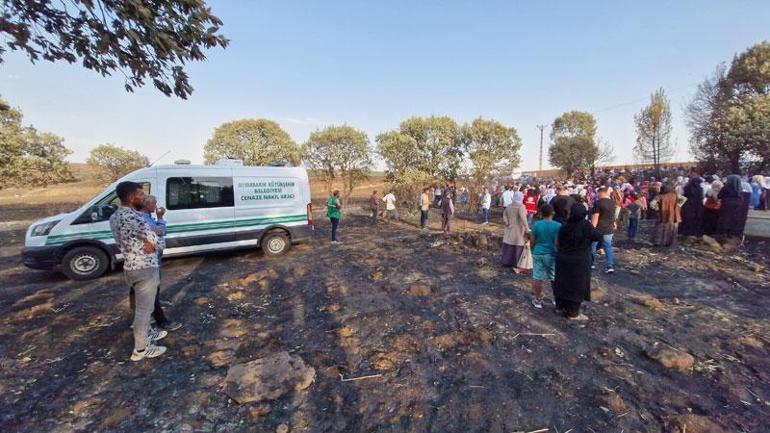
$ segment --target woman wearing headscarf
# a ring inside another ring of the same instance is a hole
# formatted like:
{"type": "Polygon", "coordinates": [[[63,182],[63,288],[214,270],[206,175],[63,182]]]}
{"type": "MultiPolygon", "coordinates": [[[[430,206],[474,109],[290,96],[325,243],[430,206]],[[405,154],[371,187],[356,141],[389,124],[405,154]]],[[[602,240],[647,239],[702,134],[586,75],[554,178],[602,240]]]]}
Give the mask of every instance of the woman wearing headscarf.
{"type": "Polygon", "coordinates": [[[680,208],[678,202],[679,197],[674,187],[670,185],[663,185],[657,198],[658,206],[658,214],[655,229],[653,233],[653,244],[659,246],[670,246],[675,244],[678,226],[681,221],[680,208]]]}
{"type": "Polygon", "coordinates": [[[501,263],[505,267],[512,267],[516,268],[528,238],[529,227],[527,223],[527,212],[523,202],[523,194],[517,190],[513,195],[513,199],[512,204],[505,208],[503,212],[503,220],[505,227],[503,236],[502,257],[501,263]]]}
{"type": "Polygon", "coordinates": [[[703,233],[702,223],[704,210],[703,201],[703,190],[701,186],[703,179],[697,175],[693,175],[683,189],[683,195],[687,200],[681,208],[681,223],[679,226],[679,234],[686,236],[695,236],[700,237],[703,233]]]}
{"type": "Polygon", "coordinates": [[[733,237],[738,237],[743,235],[746,219],[744,208],[744,200],[742,196],[742,188],[740,176],[736,175],[731,175],[727,177],[724,185],[719,193],[718,197],[721,203],[717,224],[717,234],[733,237]]]}
{"type": "Polygon", "coordinates": [[[723,187],[723,183],[717,179],[712,180],[710,188],[706,194],[702,223],[703,234],[712,236],[717,233],[717,224],[719,217],[719,212],[721,207],[721,203],[719,199],[719,195],[723,187]]]}
{"type": "Polygon", "coordinates": [[[601,242],[603,237],[586,218],[588,212],[583,204],[575,203],[570,210],[570,215],[567,221],[560,230],[557,241],[556,270],[554,285],[554,297],[556,304],[556,312],[563,315],[572,320],[584,321],[588,319],[585,315],[580,313],[581,303],[585,300],[590,300],[591,264],[591,242],[601,242]]]}

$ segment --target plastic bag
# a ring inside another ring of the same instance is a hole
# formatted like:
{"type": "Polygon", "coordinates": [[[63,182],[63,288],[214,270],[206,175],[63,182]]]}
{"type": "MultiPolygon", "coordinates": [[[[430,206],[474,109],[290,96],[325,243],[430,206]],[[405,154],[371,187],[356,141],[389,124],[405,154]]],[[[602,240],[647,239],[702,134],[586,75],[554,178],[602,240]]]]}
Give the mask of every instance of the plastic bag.
{"type": "Polygon", "coordinates": [[[533,267],[533,260],[532,256],[529,242],[527,242],[524,247],[524,249],[518,261],[517,268],[525,270],[531,270],[533,267]]]}

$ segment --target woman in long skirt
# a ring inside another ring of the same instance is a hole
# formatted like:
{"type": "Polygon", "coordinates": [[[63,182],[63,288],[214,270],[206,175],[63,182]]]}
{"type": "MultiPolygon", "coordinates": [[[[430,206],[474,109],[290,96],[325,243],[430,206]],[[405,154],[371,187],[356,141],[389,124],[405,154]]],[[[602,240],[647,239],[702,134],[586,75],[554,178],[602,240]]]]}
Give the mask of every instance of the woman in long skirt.
{"type": "Polygon", "coordinates": [[[560,230],[558,237],[558,251],[556,257],[556,273],[553,287],[557,313],[563,315],[572,320],[584,321],[589,318],[580,312],[582,302],[590,299],[591,267],[591,242],[602,242],[603,236],[586,220],[587,210],[582,204],[576,203],[571,208],[569,218],[560,230]]]}
{"type": "Polygon", "coordinates": [[[719,199],[721,203],[717,225],[717,234],[724,235],[730,237],[739,237],[743,235],[746,219],[747,212],[744,208],[744,201],[742,195],[742,189],[740,177],[737,175],[730,175],[727,178],[723,187],[719,193],[719,199]]]}
{"type": "Polygon", "coordinates": [[[504,267],[517,267],[520,258],[527,240],[527,236],[529,229],[527,222],[527,212],[523,202],[523,194],[518,191],[514,193],[512,204],[505,208],[503,212],[503,220],[505,227],[503,238],[502,254],[502,258],[501,262],[504,267]]]}
{"type": "Polygon", "coordinates": [[[659,246],[671,246],[675,244],[679,224],[681,221],[680,209],[678,203],[678,196],[674,189],[669,185],[664,185],[661,189],[661,193],[657,197],[659,210],[655,228],[653,232],[653,244],[659,246]]]}
{"type": "Polygon", "coordinates": [[[701,186],[703,179],[696,175],[691,178],[689,182],[684,188],[683,195],[687,200],[681,208],[681,216],[682,220],[679,226],[679,233],[684,236],[693,236],[700,237],[703,233],[702,222],[703,218],[704,206],[703,201],[704,197],[703,190],[701,186]]]}

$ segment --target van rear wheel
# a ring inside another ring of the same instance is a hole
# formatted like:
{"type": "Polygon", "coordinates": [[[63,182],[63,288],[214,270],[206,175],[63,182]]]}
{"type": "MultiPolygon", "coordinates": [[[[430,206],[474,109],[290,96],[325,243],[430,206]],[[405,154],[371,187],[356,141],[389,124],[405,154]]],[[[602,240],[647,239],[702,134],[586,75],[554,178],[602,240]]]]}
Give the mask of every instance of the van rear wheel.
{"type": "Polygon", "coordinates": [[[73,248],[65,253],[62,260],[62,272],[70,279],[80,281],[94,279],[99,277],[105,273],[109,264],[109,260],[106,253],[98,247],[88,246],[82,246],[73,248]]]}
{"type": "Polygon", "coordinates": [[[276,257],[284,254],[291,248],[291,242],[288,236],[281,232],[272,232],[274,233],[269,233],[263,237],[260,244],[263,251],[266,256],[276,257]]]}

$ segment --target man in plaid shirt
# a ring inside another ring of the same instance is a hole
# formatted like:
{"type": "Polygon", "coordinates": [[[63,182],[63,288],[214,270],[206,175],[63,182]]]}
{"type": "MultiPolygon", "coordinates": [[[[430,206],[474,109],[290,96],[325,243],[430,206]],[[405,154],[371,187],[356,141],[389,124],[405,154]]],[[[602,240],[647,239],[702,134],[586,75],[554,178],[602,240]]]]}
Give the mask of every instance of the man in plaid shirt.
{"type": "Polygon", "coordinates": [[[166,351],[166,347],[155,345],[155,341],[162,339],[167,335],[166,330],[150,330],[150,319],[154,306],[154,301],[160,280],[158,251],[163,249],[163,239],[158,236],[146,222],[141,211],[146,195],[141,186],[133,182],[121,182],[116,187],[116,192],[121,202],[121,207],[110,217],[110,227],[117,246],[123,257],[124,276],[129,287],[135,294],[135,310],[133,323],[134,349],[130,359],[133,361],[160,356],[166,351]]]}

